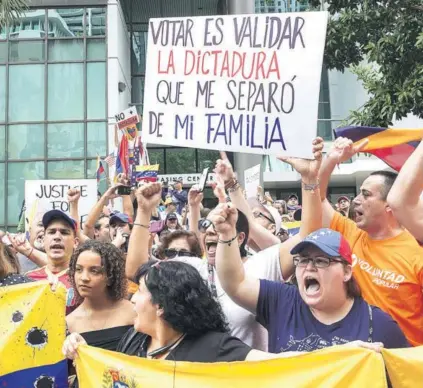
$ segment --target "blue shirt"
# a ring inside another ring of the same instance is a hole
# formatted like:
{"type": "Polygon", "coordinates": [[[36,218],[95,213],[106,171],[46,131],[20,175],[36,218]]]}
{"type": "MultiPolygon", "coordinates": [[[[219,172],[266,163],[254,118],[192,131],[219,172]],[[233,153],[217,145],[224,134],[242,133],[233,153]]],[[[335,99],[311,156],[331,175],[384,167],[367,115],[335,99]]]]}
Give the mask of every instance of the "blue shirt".
{"type": "MultiPolygon", "coordinates": [[[[269,352],[276,353],[291,351],[298,351],[307,352],[335,345],[340,345],[357,340],[368,342],[370,329],[370,320],[369,305],[361,298],[356,298],[350,311],[343,319],[335,323],[328,325],[321,323],[314,317],[309,308],[302,299],[296,286],[264,280],[260,280],[260,289],[257,307],[257,320],[268,330],[269,340],[269,352]]],[[[370,306],[372,313],[372,325],[373,329],[372,342],[382,342],[386,348],[402,348],[410,346],[404,335],[396,322],[386,313],[374,306],[370,306]]]]}

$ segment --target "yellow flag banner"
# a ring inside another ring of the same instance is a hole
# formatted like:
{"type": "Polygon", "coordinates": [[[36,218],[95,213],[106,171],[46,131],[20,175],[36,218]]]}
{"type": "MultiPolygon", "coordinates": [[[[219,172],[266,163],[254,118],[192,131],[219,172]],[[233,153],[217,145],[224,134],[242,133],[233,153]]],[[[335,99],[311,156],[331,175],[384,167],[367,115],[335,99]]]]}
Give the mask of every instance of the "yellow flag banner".
{"type": "Polygon", "coordinates": [[[403,349],[383,350],[382,353],[385,364],[387,370],[393,387],[396,388],[402,388],[423,387],[423,346],[418,347],[403,349]]]}
{"type": "Polygon", "coordinates": [[[365,349],[338,347],[329,348],[310,353],[305,353],[296,357],[254,362],[212,363],[195,363],[152,360],[129,356],[84,345],[80,347],[76,365],[80,388],[110,388],[114,387],[127,388],[151,388],[155,387],[166,388],[258,388],[279,388],[285,386],[298,388],[311,387],[337,388],[354,386],[359,387],[383,388],[387,387],[384,363],[381,355],[365,349]]]}
{"type": "Polygon", "coordinates": [[[66,332],[65,320],[66,290],[62,285],[53,293],[47,281],[43,281],[3,287],[0,287],[0,388],[12,388],[67,387],[67,363],[61,351],[66,332]]]}

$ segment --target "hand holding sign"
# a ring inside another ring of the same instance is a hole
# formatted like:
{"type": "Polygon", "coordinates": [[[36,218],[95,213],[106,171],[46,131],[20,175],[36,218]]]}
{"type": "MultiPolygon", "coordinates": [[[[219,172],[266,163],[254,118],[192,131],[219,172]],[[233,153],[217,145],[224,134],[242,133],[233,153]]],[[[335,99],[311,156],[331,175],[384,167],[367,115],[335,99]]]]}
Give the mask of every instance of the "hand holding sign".
{"type": "Polygon", "coordinates": [[[289,164],[302,176],[303,180],[308,180],[313,181],[314,184],[317,178],[319,171],[322,159],[322,152],[324,145],[323,139],[319,137],[315,139],[314,138],[313,143],[312,152],[315,159],[311,160],[307,159],[287,157],[278,157],[278,159],[285,162],[289,164]]]}
{"type": "Polygon", "coordinates": [[[329,154],[330,158],[336,159],[338,164],[342,163],[352,158],[353,156],[362,151],[369,141],[368,139],[365,139],[356,145],[355,146],[352,140],[340,137],[335,140],[332,150],[329,154]]]}
{"type": "Polygon", "coordinates": [[[198,185],[195,185],[189,190],[188,195],[188,203],[189,207],[191,207],[196,208],[200,206],[202,202],[204,196],[202,192],[199,191],[199,189],[198,185]]]}

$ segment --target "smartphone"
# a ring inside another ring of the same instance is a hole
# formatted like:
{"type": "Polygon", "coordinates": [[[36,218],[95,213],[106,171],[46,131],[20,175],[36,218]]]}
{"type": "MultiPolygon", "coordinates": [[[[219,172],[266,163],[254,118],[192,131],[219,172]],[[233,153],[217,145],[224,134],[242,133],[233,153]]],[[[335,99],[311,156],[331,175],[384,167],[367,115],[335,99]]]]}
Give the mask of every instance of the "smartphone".
{"type": "Polygon", "coordinates": [[[131,193],[131,187],[129,186],[119,186],[117,189],[117,194],[120,195],[130,195],[131,193]]]}
{"type": "Polygon", "coordinates": [[[207,182],[209,173],[209,168],[205,168],[203,171],[199,181],[199,191],[202,192],[203,192],[207,182]]]}

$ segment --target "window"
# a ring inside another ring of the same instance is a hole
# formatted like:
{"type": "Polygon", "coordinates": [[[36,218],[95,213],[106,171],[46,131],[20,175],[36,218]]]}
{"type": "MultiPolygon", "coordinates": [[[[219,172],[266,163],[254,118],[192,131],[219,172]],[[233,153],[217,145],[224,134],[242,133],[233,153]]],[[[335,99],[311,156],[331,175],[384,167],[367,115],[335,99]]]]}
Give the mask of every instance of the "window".
{"type": "Polygon", "coordinates": [[[17,225],[19,221],[19,216],[24,198],[24,192],[25,180],[34,179],[44,179],[44,162],[10,162],[8,166],[7,193],[7,223],[13,225],[17,225]]]}
{"type": "Polygon", "coordinates": [[[87,119],[101,119],[105,117],[106,113],[106,85],[107,81],[106,76],[106,64],[103,62],[97,62],[93,63],[87,63],[87,119]]]}
{"type": "Polygon", "coordinates": [[[84,157],[84,123],[57,123],[48,125],[48,138],[47,142],[48,152],[48,158],[59,158],[63,159],[67,158],[84,157]]]}
{"type": "Polygon", "coordinates": [[[150,165],[159,164],[159,174],[165,174],[165,164],[164,149],[159,148],[157,149],[153,148],[149,148],[148,151],[149,159],[150,165]]]}
{"type": "Polygon", "coordinates": [[[83,64],[66,63],[64,64],[48,64],[48,120],[75,120],[84,118],[84,85],[83,64]]]}
{"type": "Polygon", "coordinates": [[[198,149],[198,164],[199,164],[198,168],[199,172],[208,167],[210,168],[210,171],[214,169],[216,162],[216,160],[220,158],[220,155],[219,151],[202,149],[198,149]]]}
{"type": "MultiPolygon", "coordinates": [[[[4,87],[0,87],[0,122],[4,122],[5,120],[6,100],[6,88],[4,87]]],[[[4,66],[0,66],[0,85],[5,85],[6,83],[6,67],[4,66]]]]}
{"type": "Polygon", "coordinates": [[[10,65],[9,70],[9,122],[41,121],[44,120],[44,65],[10,65]]]}
{"type": "Polygon", "coordinates": [[[195,149],[191,148],[167,148],[166,151],[166,174],[180,174],[182,173],[187,174],[192,173],[196,173],[196,166],[195,149]]]}
{"type": "MultiPolygon", "coordinates": [[[[12,26],[0,28],[0,226],[12,231],[18,223],[19,214],[24,196],[24,182],[28,179],[68,179],[95,178],[97,156],[105,157],[108,153],[107,144],[107,96],[106,35],[107,15],[105,7],[97,8],[74,7],[53,9],[28,9],[12,26]]],[[[105,179],[99,184],[103,191],[107,188],[105,179]]]]}
{"type": "Polygon", "coordinates": [[[37,159],[44,158],[44,124],[22,124],[20,125],[8,125],[8,159],[37,159]]]}

